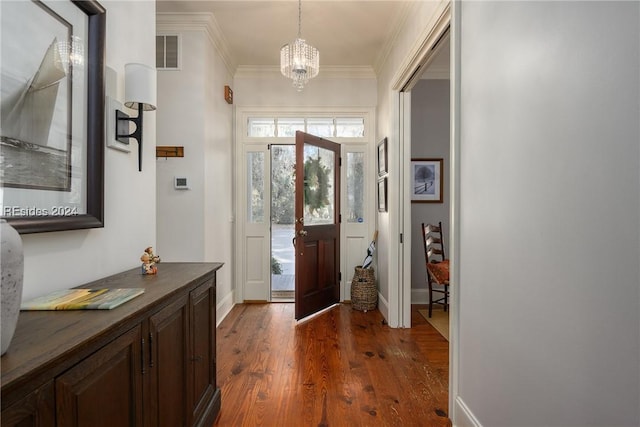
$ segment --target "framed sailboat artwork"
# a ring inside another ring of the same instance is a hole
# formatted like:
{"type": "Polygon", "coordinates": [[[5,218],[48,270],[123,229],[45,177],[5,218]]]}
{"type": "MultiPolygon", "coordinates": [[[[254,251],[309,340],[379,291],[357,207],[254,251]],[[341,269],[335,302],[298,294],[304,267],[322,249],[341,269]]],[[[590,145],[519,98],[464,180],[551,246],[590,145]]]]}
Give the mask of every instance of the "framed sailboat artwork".
{"type": "Polygon", "coordinates": [[[105,9],[96,1],[65,1],[33,0],[1,3],[0,26],[2,45],[0,65],[0,214],[21,234],[98,227],[103,227],[104,58],[106,18],[105,9]]]}

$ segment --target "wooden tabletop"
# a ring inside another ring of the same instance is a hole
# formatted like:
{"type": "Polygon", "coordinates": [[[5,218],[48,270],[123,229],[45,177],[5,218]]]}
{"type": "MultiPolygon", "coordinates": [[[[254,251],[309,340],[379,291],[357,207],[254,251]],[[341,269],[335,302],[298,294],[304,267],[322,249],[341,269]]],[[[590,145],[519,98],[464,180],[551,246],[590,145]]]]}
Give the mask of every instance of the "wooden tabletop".
{"type": "Polygon", "coordinates": [[[142,275],[139,267],[76,287],[81,288],[145,288],[145,293],[111,310],[33,311],[21,311],[14,336],[7,351],[0,360],[2,395],[26,381],[27,377],[32,380],[41,375],[44,380],[58,374],[50,371],[54,366],[57,371],[65,369],[87,356],[89,351],[97,345],[105,344],[144,319],[151,309],[160,308],[171,300],[171,296],[201,283],[214,277],[217,270],[222,267],[223,263],[159,263],[157,275],[142,275]]]}

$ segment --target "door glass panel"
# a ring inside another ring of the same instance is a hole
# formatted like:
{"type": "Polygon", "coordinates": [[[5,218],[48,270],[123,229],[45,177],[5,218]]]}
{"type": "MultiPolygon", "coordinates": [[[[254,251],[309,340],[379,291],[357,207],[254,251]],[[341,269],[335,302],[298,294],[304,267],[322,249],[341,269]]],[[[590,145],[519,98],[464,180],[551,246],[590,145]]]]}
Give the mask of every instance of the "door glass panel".
{"type": "Polygon", "coordinates": [[[264,175],[265,161],[263,152],[249,152],[247,155],[247,193],[248,197],[247,210],[248,208],[247,217],[249,223],[260,223],[264,222],[264,175]]]}
{"type": "Polygon", "coordinates": [[[329,150],[307,144],[304,145],[304,193],[303,197],[304,205],[304,226],[312,225],[329,224],[334,224],[334,202],[335,198],[334,173],[334,153],[329,150]]]}
{"type": "Polygon", "coordinates": [[[347,211],[347,222],[356,223],[360,223],[364,222],[364,153],[360,152],[348,152],[347,155],[347,211]]]}
{"type": "Polygon", "coordinates": [[[308,118],[307,121],[307,133],[320,137],[332,137],[334,134],[334,125],[333,118],[308,118]]]}

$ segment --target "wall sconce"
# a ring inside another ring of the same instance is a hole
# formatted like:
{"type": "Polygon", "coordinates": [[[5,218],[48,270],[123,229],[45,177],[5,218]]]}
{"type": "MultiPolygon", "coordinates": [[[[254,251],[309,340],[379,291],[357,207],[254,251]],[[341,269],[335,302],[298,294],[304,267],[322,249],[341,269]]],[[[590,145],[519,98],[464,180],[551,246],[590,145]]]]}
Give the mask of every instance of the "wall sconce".
{"type": "Polygon", "coordinates": [[[156,110],[156,86],[157,78],[155,69],[146,65],[137,63],[125,64],[125,100],[124,105],[129,108],[138,110],[138,117],[130,117],[120,110],[116,109],[115,113],[116,139],[123,144],[129,144],[128,139],[132,138],[138,141],[138,155],[139,171],[141,171],[142,165],[142,146],[143,124],[143,111],[151,111],[156,110]],[[131,122],[135,124],[135,130],[130,133],[129,124],[131,122]]]}

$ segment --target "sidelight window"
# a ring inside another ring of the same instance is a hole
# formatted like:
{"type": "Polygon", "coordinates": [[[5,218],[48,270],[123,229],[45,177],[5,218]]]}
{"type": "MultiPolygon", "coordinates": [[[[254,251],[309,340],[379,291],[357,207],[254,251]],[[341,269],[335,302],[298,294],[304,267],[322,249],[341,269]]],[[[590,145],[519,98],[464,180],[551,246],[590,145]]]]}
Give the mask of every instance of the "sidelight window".
{"type": "Polygon", "coordinates": [[[247,206],[248,211],[247,214],[248,222],[253,223],[262,223],[265,219],[265,187],[264,176],[265,160],[263,152],[249,152],[247,155],[247,193],[249,196],[247,206]]]}

